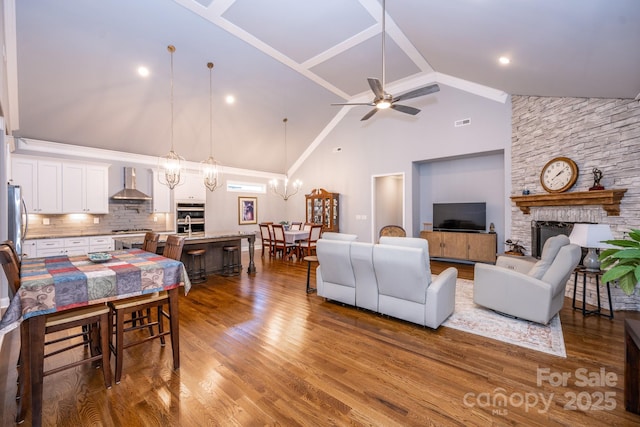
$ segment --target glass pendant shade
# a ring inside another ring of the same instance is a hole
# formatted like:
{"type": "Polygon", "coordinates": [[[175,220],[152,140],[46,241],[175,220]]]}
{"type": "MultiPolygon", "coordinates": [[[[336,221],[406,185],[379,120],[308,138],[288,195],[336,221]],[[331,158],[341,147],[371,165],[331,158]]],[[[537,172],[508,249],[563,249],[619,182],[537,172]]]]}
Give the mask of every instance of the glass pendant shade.
{"type": "Polygon", "coordinates": [[[176,48],[172,45],[168,45],[167,49],[170,53],[171,59],[171,70],[170,79],[171,83],[170,98],[171,111],[170,132],[171,148],[168,154],[158,159],[158,167],[159,171],[158,175],[158,179],[161,184],[167,186],[172,189],[181,184],[182,178],[181,174],[182,164],[184,158],[177,154],[174,149],[173,139],[174,135],[174,127],[173,88],[173,54],[176,48]]]}
{"type": "MultiPolygon", "coordinates": [[[[296,179],[292,184],[292,191],[293,192],[289,193],[289,180],[288,175],[286,173],[281,187],[278,179],[272,179],[269,184],[273,192],[281,197],[287,202],[288,198],[294,195],[298,192],[302,185],[302,181],[296,179]]],[[[285,169],[287,166],[287,125],[288,119],[284,117],[283,121],[284,125],[284,147],[285,169]]]]}
{"type": "Polygon", "coordinates": [[[212,70],[214,65],[211,61],[206,65],[209,70],[209,83],[210,88],[209,92],[210,116],[210,127],[209,131],[210,135],[210,156],[204,161],[202,161],[200,165],[201,173],[205,187],[212,192],[222,186],[222,166],[213,156],[213,117],[212,110],[213,112],[212,93],[212,70]]]}

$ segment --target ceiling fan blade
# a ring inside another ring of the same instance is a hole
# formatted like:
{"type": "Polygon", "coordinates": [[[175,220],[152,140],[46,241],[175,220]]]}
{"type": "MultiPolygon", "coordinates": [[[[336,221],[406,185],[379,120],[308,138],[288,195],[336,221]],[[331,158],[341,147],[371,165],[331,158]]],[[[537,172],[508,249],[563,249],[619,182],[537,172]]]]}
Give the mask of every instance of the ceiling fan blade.
{"type": "Polygon", "coordinates": [[[384,98],[385,93],[383,87],[381,83],[378,79],[374,78],[369,78],[367,79],[371,89],[375,95],[377,99],[381,99],[384,98]]]}
{"type": "Polygon", "coordinates": [[[392,102],[410,99],[429,94],[434,93],[440,90],[438,84],[434,84],[419,88],[393,98],[392,102]]]}
{"type": "Polygon", "coordinates": [[[375,104],[371,102],[367,102],[369,103],[333,103],[329,105],[338,106],[346,106],[355,105],[353,106],[362,105],[371,106],[375,106],[375,104]]]}
{"type": "Polygon", "coordinates": [[[401,112],[409,114],[414,115],[418,114],[421,110],[413,107],[402,105],[400,105],[392,104],[390,108],[394,109],[401,112]]]}
{"type": "Polygon", "coordinates": [[[378,110],[379,109],[375,108],[370,111],[364,116],[361,119],[361,121],[363,121],[367,120],[373,116],[378,110]]]}

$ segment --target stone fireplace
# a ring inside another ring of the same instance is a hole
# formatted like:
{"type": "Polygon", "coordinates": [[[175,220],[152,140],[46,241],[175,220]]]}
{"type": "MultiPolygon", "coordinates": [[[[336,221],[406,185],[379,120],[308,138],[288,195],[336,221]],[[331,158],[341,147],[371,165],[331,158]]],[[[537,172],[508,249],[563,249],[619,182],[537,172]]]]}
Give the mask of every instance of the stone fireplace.
{"type": "Polygon", "coordinates": [[[573,222],[553,221],[541,221],[533,220],[531,223],[531,256],[539,259],[546,240],[551,237],[562,234],[569,236],[573,228],[573,222]]]}

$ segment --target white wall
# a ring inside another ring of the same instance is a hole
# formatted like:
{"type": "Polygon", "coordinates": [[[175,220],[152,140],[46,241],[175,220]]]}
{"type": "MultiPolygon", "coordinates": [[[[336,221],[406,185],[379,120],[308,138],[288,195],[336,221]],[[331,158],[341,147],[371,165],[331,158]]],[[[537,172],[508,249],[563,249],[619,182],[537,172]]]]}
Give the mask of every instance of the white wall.
{"type": "MultiPolygon", "coordinates": [[[[372,241],[370,176],[405,172],[405,224],[408,235],[417,235],[419,231],[413,216],[420,216],[420,209],[414,209],[416,187],[419,183],[415,163],[440,159],[462,158],[481,153],[502,153],[504,167],[510,166],[511,122],[511,102],[501,103],[441,85],[441,91],[435,94],[407,102],[423,111],[415,117],[393,111],[383,111],[364,123],[359,120],[366,111],[361,108],[353,108],[295,173],[295,177],[303,180],[306,191],[318,187],[341,194],[340,219],[340,231],[357,234],[360,241],[372,241]],[[472,125],[454,128],[454,121],[470,117],[472,125]],[[339,153],[332,152],[335,147],[343,148],[339,153]],[[355,218],[365,214],[366,220],[355,218]]],[[[509,210],[510,202],[505,184],[505,174],[503,170],[499,178],[492,178],[483,185],[503,188],[502,205],[497,209],[509,210]]],[[[304,216],[304,202],[289,199],[286,212],[290,216],[304,216]]],[[[498,229],[499,235],[504,236],[503,230],[498,229]]]]}

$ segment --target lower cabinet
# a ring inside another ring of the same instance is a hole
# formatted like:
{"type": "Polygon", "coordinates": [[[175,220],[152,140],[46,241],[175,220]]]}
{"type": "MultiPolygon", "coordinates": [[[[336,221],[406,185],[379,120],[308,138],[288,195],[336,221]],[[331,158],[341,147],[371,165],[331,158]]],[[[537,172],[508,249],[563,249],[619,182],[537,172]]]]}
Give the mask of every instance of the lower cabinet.
{"type": "Polygon", "coordinates": [[[433,231],[420,231],[420,237],[426,239],[429,243],[429,254],[431,258],[437,258],[458,259],[462,260],[495,263],[497,250],[497,234],[493,233],[475,233],[455,232],[433,231]]]}
{"type": "Polygon", "coordinates": [[[45,239],[35,239],[26,241],[31,249],[35,247],[35,254],[28,254],[32,257],[43,257],[61,255],[73,256],[82,255],[92,252],[112,251],[114,248],[114,242],[112,236],[93,236],[91,237],[57,238],[45,239]]]}

